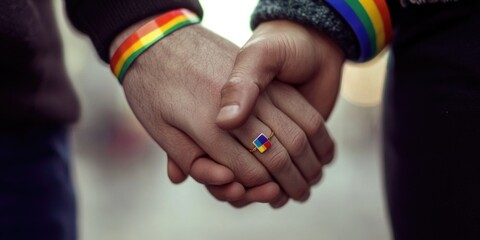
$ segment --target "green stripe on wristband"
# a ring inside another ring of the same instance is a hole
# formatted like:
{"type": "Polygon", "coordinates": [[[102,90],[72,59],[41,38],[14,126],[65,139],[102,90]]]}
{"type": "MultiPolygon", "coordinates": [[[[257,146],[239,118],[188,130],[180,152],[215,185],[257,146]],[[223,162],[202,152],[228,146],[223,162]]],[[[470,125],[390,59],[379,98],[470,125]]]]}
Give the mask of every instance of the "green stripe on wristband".
{"type": "Polygon", "coordinates": [[[377,50],[377,45],[376,34],[375,29],[371,20],[370,17],[361,4],[361,3],[356,0],[345,0],[345,1],[355,13],[358,17],[362,23],[366,30],[368,34],[372,51],[374,54],[377,50]]]}
{"type": "Polygon", "coordinates": [[[140,55],[147,49],[157,42],[158,40],[163,38],[173,32],[185,26],[189,25],[193,23],[197,23],[194,21],[184,21],[186,22],[181,22],[173,26],[158,37],[153,41],[151,42],[139,49],[128,58],[123,66],[118,78],[118,79],[122,85],[123,81],[123,78],[130,66],[137,58],[140,55]]]}

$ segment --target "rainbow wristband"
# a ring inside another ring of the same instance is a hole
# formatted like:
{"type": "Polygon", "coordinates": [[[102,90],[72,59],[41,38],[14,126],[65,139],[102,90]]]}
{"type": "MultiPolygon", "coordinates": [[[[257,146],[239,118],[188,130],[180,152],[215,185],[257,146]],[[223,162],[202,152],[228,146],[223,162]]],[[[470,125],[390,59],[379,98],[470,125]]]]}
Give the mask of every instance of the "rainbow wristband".
{"type": "Polygon", "coordinates": [[[335,9],[345,20],[351,27],[357,38],[360,48],[359,62],[363,62],[369,60],[377,55],[390,42],[392,33],[392,27],[390,14],[385,0],[326,0],[325,2],[335,9]]]}
{"type": "Polygon", "coordinates": [[[116,51],[112,57],[110,62],[110,66],[113,73],[118,79],[121,84],[128,69],[138,56],[141,54],[151,46],[169,34],[185,26],[200,22],[199,17],[194,13],[186,9],[178,9],[176,10],[170,11],[160,16],[149,22],[140,28],[125,40],[116,51]]]}

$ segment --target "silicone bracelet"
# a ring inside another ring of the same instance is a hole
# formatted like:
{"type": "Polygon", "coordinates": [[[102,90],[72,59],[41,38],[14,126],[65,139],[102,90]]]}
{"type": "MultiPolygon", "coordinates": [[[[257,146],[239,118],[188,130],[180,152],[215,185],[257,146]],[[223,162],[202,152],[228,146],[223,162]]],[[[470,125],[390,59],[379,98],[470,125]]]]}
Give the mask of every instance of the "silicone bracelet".
{"type": "Polygon", "coordinates": [[[370,15],[370,19],[374,29],[376,38],[376,53],[380,52],[385,45],[385,34],[383,21],[380,13],[376,5],[373,1],[369,0],[359,0],[360,3],[366,12],[369,17],[370,15]]]}
{"type": "Polygon", "coordinates": [[[356,60],[361,62],[369,60],[375,56],[391,41],[392,27],[390,14],[385,0],[326,0],[326,2],[340,14],[351,27],[357,38],[360,48],[360,57],[356,60]]]}
{"type": "Polygon", "coordinates": [[[386,4],[385,0],[374,0],[375,3],[381,15],[383,21],[384,27],[385,41],[385,45],[389,44],[391,40],[392,36],[392,25],[391,18],[387,3],[386,4]]]}
{"type": "Polygon", "coordinates": [[[362,62],[368,60],[373,54],[372,52],[374,51],[371,46],[369,37],[366,29],[361,21],[354,11],[350,7],[345,1],[341,0],[327,0],[326,2],[335,9],[343,16],[345,20],[351,27],[356,36],[359,43],[360,49],[360,53],[358,61],[362,62]]]}
{"type": "Polygon", "coordinates": [[[358,0],[345,0],[345,1],[352,9],[359,18],[366,30],[368,34],[372,51],[372,55],[373,55],[377,52],[376,37],[375,29],[374,29],[372,21],[371,22],[370,17],[358,0]]]}
{"type": "Polygon", "coordinates": [[[169,34],[185,26],[200,22],[200,20],[196,14],[186,9],[179,9],[170,11],[158,17],[144,25],[126,39],[115,52],[110,61],[110,66],[113,73],[118,79],[121,84],[128,69],[135,60],[140,55],[151,46],[169,34]]]}

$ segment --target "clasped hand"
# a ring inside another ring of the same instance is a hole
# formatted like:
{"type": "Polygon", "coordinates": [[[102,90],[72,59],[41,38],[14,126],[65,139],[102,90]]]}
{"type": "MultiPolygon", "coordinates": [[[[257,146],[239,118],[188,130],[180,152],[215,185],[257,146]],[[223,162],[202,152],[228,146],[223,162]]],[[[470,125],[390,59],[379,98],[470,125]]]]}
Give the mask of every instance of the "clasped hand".
{"type": "Polygon", "coordinates": [[[328,117],[336,99],[344,56],[340,49],[326,37],[311,29],[286,21],[272,21],[260,25],[242,49],[198,25],[182,28],[159,42],[137,59],[125,76],[124,89],[128,101],[136,116],[155,141],[168,153],[168,175],[173,182],[182,182],[188,175],[205,186],[212,195],[222,201],[229,201],[233,206],[241,207],[253,202],[265,202],[276,208],[285,205],[290,198],[301,202],[309,198],[311,186],[319,181],[322,175],[322,168],[333,159],[334,144],[325,127],[324,118],[328,117]],[[261,132],[268,136],[272,130],[276,133],[271,139],[271,147],[263,153],[248,151],[253,148],[252,142],[261,132]]]}

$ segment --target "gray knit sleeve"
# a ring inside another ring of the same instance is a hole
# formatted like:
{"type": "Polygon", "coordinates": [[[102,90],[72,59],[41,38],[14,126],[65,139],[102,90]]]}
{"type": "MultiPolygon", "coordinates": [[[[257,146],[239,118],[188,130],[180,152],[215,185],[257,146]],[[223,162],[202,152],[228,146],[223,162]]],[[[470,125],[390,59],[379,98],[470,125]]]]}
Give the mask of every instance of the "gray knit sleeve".
{"type": "Polygon", "coordinates": [[[358,41],[352,29],[343,19],[340,15],[322,0],[260,0],[252,16],[251,25],[252,29],[255,29],[260,23],[271,20],[282,19],[290,20],[311,26],[318,30],[327,34],[343,49],[348,59],[353,60],[358,60],[360,52],[358,41]]]}

